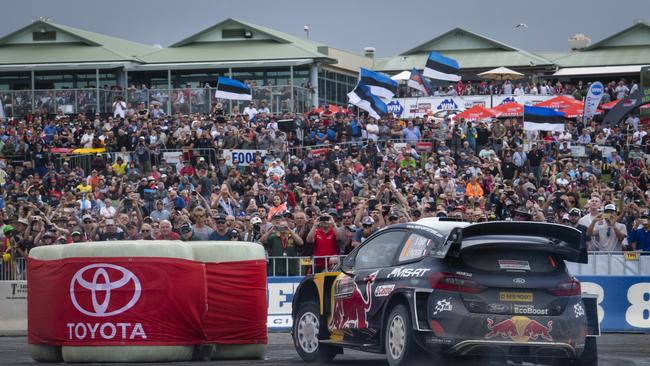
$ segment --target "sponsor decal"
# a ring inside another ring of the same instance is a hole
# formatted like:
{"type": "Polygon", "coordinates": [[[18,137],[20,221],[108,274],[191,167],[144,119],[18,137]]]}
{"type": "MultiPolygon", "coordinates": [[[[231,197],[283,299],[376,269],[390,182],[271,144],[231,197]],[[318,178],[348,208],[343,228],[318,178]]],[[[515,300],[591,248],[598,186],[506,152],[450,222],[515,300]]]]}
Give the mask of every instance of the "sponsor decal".
{"type": "Polygon", "coordinates": [[[513,292],[500,292],[499,295],[499,300],[501,301],[520,302],[532,302],[533,300],[533,294],[531,293],[513,292]]]}
{"type": "Polygon", "coordinates": [[[489,312],[496,313],[503,313],[507,312],[510,308],[508,305],[500,303],[492,303],[487,305],[487,308],[489,312]]]}
{"type": "Polygon", "coordinates": [[[399,101],[395,100],[394,100],[387,104],[387,111],[392,114],[396,116],[401,116],[404,110],[404,108],[399,101]]]}
{"type": "Polygon", "coordinates": [[[473,275],[473,274],[468,272],[462,271],[457,271],[456,274],[462,276],[468,277],[472,277],[473,275]]]}
{"type": "Polygon", "coordinates": [[[374,295],[377,297],[385,297],[389,295],[394,289],[395,285],[393,284],[389,284],[391,285],[384,285],[378,286],[375,288],[374,295]]]}
{"type": "Polygon", "coordinates": [[[501,270],[526,270],[530,271],[530,266],[528,261],[514,260],[498,260],[499,265],[501,270]]]}
{"type": "Polygon", "coordinates": [[[352,328],[363,329],[368,328],[367,313],[372,308],[372,286],[379,271],[376,271],[368,276],[368,280],[365,287],[365,294],[363,293],[354,280],[345,274],[341,274],[337,282],[346,281],[350,280],[353,287],[351,294],[346,297],[335,297],[334,302],[334,307],[332,313],[332,317],[328,325],[330,330],[344,330],[352,328]]]}
{"type": "Polygon", "coordinates": [[[547,309],[541,309],[537,308],[536,309],[534,305],[532,305],[513,304],[513,313],[517,314],[534,315],[548,315],[549,310],[547,309]]]}
{"type": "MultiPolygon", "coordinates": [[[[88,265],[78,270],[72,277],[69,288],[71,301],[74,306],[80,313],[92,317],[106,318],[122,314],[132,308],[140,299],[142,288],[140,281],[134,273],[124,267],[112,264],[102,263],[88,265]],[[118,303],[115,296],[111,297],[113,291],[128,295],[126,299],[118,303]]],[[[145,331],[141,323],[119,322],[115,323],[109,322],[97,323],[81,322],[79,323],[66,323],[68,330],[68,339],[82,340],[87,339],[104,339],[108,340],[116,338],[124,340],[147,339],[145,331]]]]}
{"type": "Polygon", "coordinates": [[[449,311],[453,311],[453,306],[451,302],[451,297],[448,298],[439,300],[436,303],[433,314],[434,316],[443,312],[449,311]]]}
{"type": "Polygon", "coordinates": [[[505,97],[500,104],[500,105],[513,102],[516,102],[516,99],[513,97],[505,97]]]}
{"type": "Polygon", "coordinates": [[[452,344],[453,342],[453,340],[449,338],[441,338],[431,335],[427,337],[426,337],[425,341],[430,344],[446,344],[444,345],[452,344]]]}
{"type": "Polygon", "coordinates": [[[425,275],[431,269],[427,269],[419,268],[421,269],[407,268],[400,267],[394,269],[388,274],[387,278],[412,278],[421,277],[425,275]]]}
{"type": "Polygon", "coordinates": [[[497,323],[491,318],[487,318],[487,327],[489,331],[484,337],[486,339],[501,339],[512,340],[518,342],[536,341],[540,340],[553,341],[551,334],[553,321],[548,321],[545,325],[533,319],[523,316],[514,316],[511,318],[503,320],[497,323]]]}
{"type": "Polygon", "coordinates": [[[438,110],[455,110],[459,109],[458,105],[456,104],[452,98],[447,98],[442,101],[436,108],[438,110]]]}
{"type": "Polygon", "coordinates": [[[70,292],[71,300],[75,308],[80,312],[86,315],[94,317],[107,317],[117,315],[122,313],[133,307],[139,300],[141,293],[141,285],[139,280],[132,272],[125,268],[117,265],[102,263],[97,263],[86,266],[77,271],[70,282],[70,292]],[[132,288],[123,291],[132,291],[129,302],[108,308],[111,304],[111,291],[115,290],[119,290],[132,283],[132,288]],[[78,296],[90,296],[91,309],[86,301],[82,307],[78,300],[78,296]],[[114,281],[110,281],[109,271],[120,273],[121,277],[114,281]],[[78,293],[79,287],[90,291],[82,291],[83,295],[78,293]],[[103,300],[100,302],[98,294],[103,293],[103,300]],[[89,282],[87,278],[93,278],[89,282]],[[86,273],[93,274],[84,276],[86,273]]]}
{"type": "Polygon", "coordinates": [[[470,103],[469,102],[469,107],[479,106],[484,107],[486,106],[486,102],[484,101],[474,101],[470,103]]]}
{"type": "Polygon", "coordinates": [[[419,103],[417,104],[411,104],[409,107],[409,111],[411,114],[422,113],[429,113],[431,110],[431,103],[419,103]]]}
{"type": "Polygon", "coordinates": [[[585,315],[584,309],[581,303],[576,303],[573,308],[574,308],[575,319],[585,315]]]}

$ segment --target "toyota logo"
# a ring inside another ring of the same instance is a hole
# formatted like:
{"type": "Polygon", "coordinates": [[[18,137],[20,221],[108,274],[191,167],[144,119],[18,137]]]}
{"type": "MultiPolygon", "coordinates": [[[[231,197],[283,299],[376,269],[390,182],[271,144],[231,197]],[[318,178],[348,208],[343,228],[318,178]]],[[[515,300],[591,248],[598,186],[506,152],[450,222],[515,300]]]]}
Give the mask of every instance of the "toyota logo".
{"type": "Polygon", "coordinates": [[[76,272],[70,283],[70,294],[72,302],[76,309],[86,315],[96,317],[106,317],[120,314],[126,311],[135,305],[141,296],[141,285],[139,280],[132,272],[125,268],[117,265],[102,263],[98,263],[85,266],[76,272]],[[133,293],[129,301],[119,308],[111,311],[107,311],[111,302],[111,291],[119,289],[133,281],[133,293]],[[84,306],[80,305],[77,296],[87,296],[85,292],[78,294],[74,291],[77,284],[82,288],[90,290],[90,298],[93,309],[88,309],[87,301],[84,306]],[[112,273],[116,271],[122,274],[121,278],[115,281],[111,282],[109,275],[109,269],[112,273]],[[84,276],[85,272],[93,273],[91,282],[87,280],[88,276],[84,276]],[[98,302],[98,292],[104,295],[102,303],[98,302]]]}

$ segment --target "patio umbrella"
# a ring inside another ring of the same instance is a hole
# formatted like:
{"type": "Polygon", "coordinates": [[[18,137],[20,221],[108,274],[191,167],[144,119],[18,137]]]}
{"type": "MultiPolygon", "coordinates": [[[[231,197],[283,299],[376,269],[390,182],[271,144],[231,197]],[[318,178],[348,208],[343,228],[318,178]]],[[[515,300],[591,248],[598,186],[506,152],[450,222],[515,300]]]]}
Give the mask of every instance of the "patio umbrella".
{"type": "MultiPolygon", "coordinates": [[[[564,113],[566,118],[577,118],[583,115],[584,111],[584,105],[585,104],[581,103],[579,104],[575,104],[566,108],[560,110],[560,112],[564,113]]],[[[598,109],[597,109],[595,114],[602,114],[604,110],[598,109]]]]}
{"type": "Polygon", "coordinates": [[[583,102],[577,100],[571,97],[563,95],[560,95],[540,103],[534,105],[538,107],[543,107],[550,108],[558,110],[562,110],[577,104],[583,106],[583,102]]]}
{"type": "Polygon", "coordinates": [[[469,108],[453,117],[455,120],[462,118],[466,120],[476,120],[487,119],[496,117],[496,113],[492,110],[488,108],[478,105],[473,107],[469,108]]]}
{"type": "Polygon", "coordinates": [[[478,74],[481,78],[492,80],[517,80],[523,78],[524,74],[515,71],[504,67],[499,67],[494,69],[478,74]]]}
{"type": "Polygon", "coordinates": [[[524,106],[518,103],[514,102],[507,102],[491,109],[497,114],[497,117],[519,117],[523,115],[524,106]]]}
{"type": "Polygon", "coordinates": [[[390,79],[398,81],[409,80],[411,75],[411,72],[409,71],[403,71],[399,73],[390,77],[392,78],[390,79]]]}

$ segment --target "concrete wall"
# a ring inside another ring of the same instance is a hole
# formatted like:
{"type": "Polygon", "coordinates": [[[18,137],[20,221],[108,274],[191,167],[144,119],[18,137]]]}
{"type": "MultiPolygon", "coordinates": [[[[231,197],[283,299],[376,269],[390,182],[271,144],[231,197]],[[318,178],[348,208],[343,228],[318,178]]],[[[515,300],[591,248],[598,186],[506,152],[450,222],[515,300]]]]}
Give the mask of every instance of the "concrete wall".
{"type": "Polygon", "coordinates": [[[27,281],[0,281],[0,336],[6,336],[27,335],[27,281]]]}

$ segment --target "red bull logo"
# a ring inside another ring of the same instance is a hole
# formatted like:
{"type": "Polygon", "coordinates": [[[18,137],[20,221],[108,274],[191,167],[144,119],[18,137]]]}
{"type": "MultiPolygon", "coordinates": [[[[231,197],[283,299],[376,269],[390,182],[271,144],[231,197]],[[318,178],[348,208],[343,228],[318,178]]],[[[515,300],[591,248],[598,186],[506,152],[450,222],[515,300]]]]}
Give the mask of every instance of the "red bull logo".
{"type": "Polygon", "coordinates": [[[490,331],[483,337],[486,339],[494,339],[496,338],[512,340],[518,342],[526,342],[530,340],[536,341],[540,340],[553,341],[551,334],[553,321],[548,321],[545,325],[535,320],[522,316],[515,316],[497,323],[491,318],[487,318],[487,327],[490,331]]]}
{"type": "MultiPolygon", "coordinates": [[[[350,281],[353,288],[351,292],[345,296],[338,296],[335,292],[334,301],[334,305],[331,319],[329,323],[330,330],[357,329],[363,329],[368,328],[368,324],[366,315],[372,306],[372,286],[378,270],[369,276],[366,282],[365,296],[352,277],[345,275],[337,280],[342,282],[350,281]]],[[[344,283],[342,287],[347,287],[348,283],[344,283]]]]}

